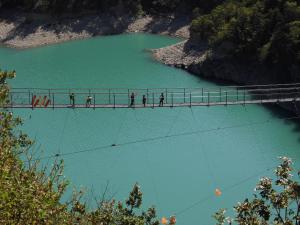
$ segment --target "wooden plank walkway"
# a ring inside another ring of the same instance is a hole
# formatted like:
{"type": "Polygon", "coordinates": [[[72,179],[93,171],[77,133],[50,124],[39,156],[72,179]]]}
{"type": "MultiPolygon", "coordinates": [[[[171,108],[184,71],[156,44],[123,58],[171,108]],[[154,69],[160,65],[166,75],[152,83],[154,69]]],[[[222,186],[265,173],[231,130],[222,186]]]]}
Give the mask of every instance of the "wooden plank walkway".
{"type": "MultiPolygon", "coordinates": [[[[159,108],[186,107],[194,107],[207,106],[205,107],[214,106],[223,106],[238,105],[261,104],[283,103],[286,102],[298,102],[300,101],[300,97],[296,98],[273,99],[255,100],[235,101],[209,102],[211,103],[205,102],[180,103],[170,103],[162,105],[164,106],[159,106],[159,104],[147,104],[144,108],[144,105],[140,104],[138,104],[134,106],[130,106],[127,104],[97,104],[88,106],[85,104],[76,104],[74,108],[71,104],[60,104],[50,105],[46,108],[49,109],[60,109],[67,108],[74,109],[78,108],[81,109],[85,108],[89,109],[104,108],[130,108],[134,109],[149,108],[159,108]]],[[[8,105],[4,108],[24,108],[33,109],[32,105],[28,104],[14,104],[12,105],[8,105]]],[[[34,109],[45,109],[45,107],[41,106],[36,106],[38,107],[34,107],[34,109]]]]}

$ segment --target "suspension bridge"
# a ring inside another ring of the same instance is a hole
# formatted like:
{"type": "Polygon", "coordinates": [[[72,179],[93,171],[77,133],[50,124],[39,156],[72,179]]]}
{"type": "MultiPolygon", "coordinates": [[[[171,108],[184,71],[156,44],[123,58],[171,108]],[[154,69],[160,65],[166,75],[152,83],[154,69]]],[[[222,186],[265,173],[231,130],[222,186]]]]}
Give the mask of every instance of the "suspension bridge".
{"type": "Polygon", "coordinates": [[[206,106],[219,106],[236,105],[259,104],[281,103],[286,102],[296,102],[300,101],[300,83],[294,83],[292,84],[251,85],[245,86],[226,86],[210,88],[155,88],[141,89],[137,88],[133,89],[117,88],[94,88],[90,89],[82,88],[57,89],[35,88],[12,88],[9,94],[9,101],[4,106],[4,108],[72,108],[144,108],[167,107],[183,107],[206,106]]]}

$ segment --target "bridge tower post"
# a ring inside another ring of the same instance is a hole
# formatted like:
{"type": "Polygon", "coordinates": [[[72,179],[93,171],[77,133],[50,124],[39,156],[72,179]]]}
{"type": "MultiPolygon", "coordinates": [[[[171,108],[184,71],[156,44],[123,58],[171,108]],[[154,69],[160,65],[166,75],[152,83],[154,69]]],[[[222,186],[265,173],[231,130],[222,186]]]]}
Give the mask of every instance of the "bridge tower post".
{"type": "Polygon", "coordinates": [[[244,107],[246,103],[246,89],[244,89],[244,107]]]}
{"type": "Polygon", "coordinates": [[[202,103],[204,103],[204,89],[202,87],[202,103]]]}
{"type": "Polygon", "coordinates": [[[111,104],[111,91],[110,87],[108,91],[109,93],[108,92],[109,97],[109,104],[111,104]]]}
{"type": "Polygon", "coordinates": [[[28,94],[29,98],[29,104],[30,106],[32,101],[31,97],[31,93],[29,89],[28,92],[29,96],[28,94]]]}
{"type": "Polygon", "coordinates": [[[192,93],[190,91],[190,107],[192,107],[192,93]]]}
{"type": "Polygon", "coordinates": [[[54,109],[55,103],[54,92],[52,95],[52,107],[54,111],[54,109]]]}
{"type": "Polygon", "coordinates": [[[186,103],[186,89],[184,87],[184,103],[186,103]]]}
{"type": "MultiPolygon", "coordinates": [[[[32,111],[34,108],[34,102],[32,101],[31,104],[32,111]]],[[[34,93],[32,93],[32,99],[33,100],[34,93]]]]}
{"type": "Polygon", "coordinates": [[[116,97],[114,92],[113,96],[114,104],[114,110],[116,106],[116,97]]]}
{"type": "Polygon", "coordinates": [[[154,92],[152,92],[152,97],[153,109],[154,107],[154,92]]]}
{"type": "Polygon", "coordinates": [[[171,95],[172,99],[172,109],[174,105],[173,93],[173,91],[171,95]]]}
{"type": "Polygon", "coordinates": [[[147,100],[146,100],[148,104],[149,100],[149,89],[147,87],[147,100]]]}
{"type": "Polygon", "coordinates": [[[128,88],[128,106],[130,106],[130,90],[128,88]]]}
{"type": "Polygon", "coordinates": [[[93,96],[94,100],[94,109],[95,111],[96,103],[96,95],[94,94],[93,96]]]}
{"type": "Polygon", "coordinates": [[[222,101],[222,90],[221,87],[219,91],[220,91],[219,95],[220,93],[220,104],[222,101]]]}
{"type": "Polygon", "coordinates": [[[226,98],[226,107],[228,103],[228,95],[227,91],[225,92],[226,98]]]}
{"type": "Polygon", "coordinates": [[[208,106],[210,106],[210,92],[208,90],[208,106]]]}
{"type": "Polygon", "coordinates": [[[166,93],[166,105],[168,102],[168,91],[167,87],[165,91],[166,93]]]}

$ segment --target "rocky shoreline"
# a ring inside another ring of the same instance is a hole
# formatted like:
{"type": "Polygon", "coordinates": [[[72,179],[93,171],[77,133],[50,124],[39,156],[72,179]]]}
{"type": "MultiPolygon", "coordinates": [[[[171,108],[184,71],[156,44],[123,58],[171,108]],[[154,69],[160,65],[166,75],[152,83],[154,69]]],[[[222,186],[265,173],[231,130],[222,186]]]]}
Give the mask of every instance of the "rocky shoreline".
{"type": "MultiPolygon", "coordinates": [[[[275,75],[277,71],[273,71],[265,66],[256,62],[237,62],[237,61],[228,59],[221,51],[214,51],[205,43],[198,44],[196,45],[189,41],[184,41],[174,45],[152,50],[152,54],[155,59],[166,65],[183,69],[197,76],[211,80],[215,80],[233,84],[244,85],[273,84],[278,83],[275,75]]],[[[299,114],[300,104],[298,103],[280,103],[279,106],[284,109],[289,111],[295,114],[299,114]]]]}
{"type": "Polygon", "coordinates": [[[189,39],[189,28],[190,20],[186,15],[176,19],[174,16],[159,17],[146,16],[137,18],[127,16],[99,15],[95,14],[78,16],[72,15],[68,15],[58,18],[54,18],[49,15],[17,13],[11,14],[8,12],[3,12],[0,17],[0,43],[6,46],[20,49],[29,48],[52,44],[73,40],[89,38],[96,36],[126,33],[133,33],[142,32],[165,35],[169,35],[189,39]]]}
{"type": "Polygon", "coordinates": [[[189,41],[184,41],[174,45],[152,50],[153,57],[157,60],[166,65],[184,69],[194,74],[204,77],[226,81],[233,82],[236,84],[247,85],[265,84],[276,83],[276,80],[273,80],[272,76],[267,75],[263,76],[260,75],[270,71],[262,65],[254,62],[247,62],[247,64],[239,62],[234,62],[226,57],[221,51],[214,51],[205,43],[195,44],[189,41]]]}
{"type": "MultiPolygon", "coordinates": [[[[59,18],[54,18],[50,15],[17,13],[11,13],[7,11],[0,14],[0,44],[5,46],[19,49],[30,48],[73,40],[84,39],[102,35],[108,35],[126,33],[136,33],[140,32],[180,37],[186,40],[177,44],[158,49],[151,50],[154,58],[162,63],[183,69],[198,76],[220,81],[224,81],[242,85],[257,84],[264,84],[277,83],[270,74],[274,73],[261,65],[254,62],[241,63],[226,59],[221,52],[212,51],[206,43],[195,44],[189,40],[189,25],[191,21],[188,16],[183,16],[179,17],[169,16],[160,17],[146,16],[137,18],[126,16],[100,15],[95,14],[85,15],[65,15],[59,18]]],[[[299,114],[300,104],[280,104],[281,107],[295,113],[299,114]]]]}

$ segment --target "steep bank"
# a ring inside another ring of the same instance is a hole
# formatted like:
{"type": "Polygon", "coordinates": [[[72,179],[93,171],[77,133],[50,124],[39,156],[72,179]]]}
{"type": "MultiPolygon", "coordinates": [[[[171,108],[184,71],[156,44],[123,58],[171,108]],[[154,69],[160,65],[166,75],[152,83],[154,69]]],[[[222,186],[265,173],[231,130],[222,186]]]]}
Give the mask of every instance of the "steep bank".
{"type": "MultiPolygon", "coordinates": [[[[214,51],[205,43],[195,45],[195,44],[189,41],[184,41],[177,44],[163,48],[152,50],[153,57],[157,60],[167,65],[184,69],[193,74],[210,79],[229,82],[241,85],[250,85],[267,84],[278,83],[278,77],[280,77],[278,71],[274,71],[264,65],[254,62],[240,62],[228,59],[221,51],[214,51]]],[[[283,103],[279,106],[294,113],[300,113],[300,104],[288,103],[283,103]]]]}
{"type": "Polygon", "coordinates": [[[17,13],[12,13],[5,11],[7,12],[1,12],[0,21],[0,43],[6,46],[17,48],[28,48],[51,44],[72,40],[88,38],[100,35],[108,35],[124,33],[139,32],[146,32],[150,33],[175,36],[185,38],[189,38],[189,29],[190,19],[185,16],[178,18],[172,16],[160,17],[145,16],[138,18],[130,17],[125,15],[118,17],[111,15],[97,14],[77,16],[75,15],[68,15],[58,18],[54,18],[50,15],[17,13]]]}

